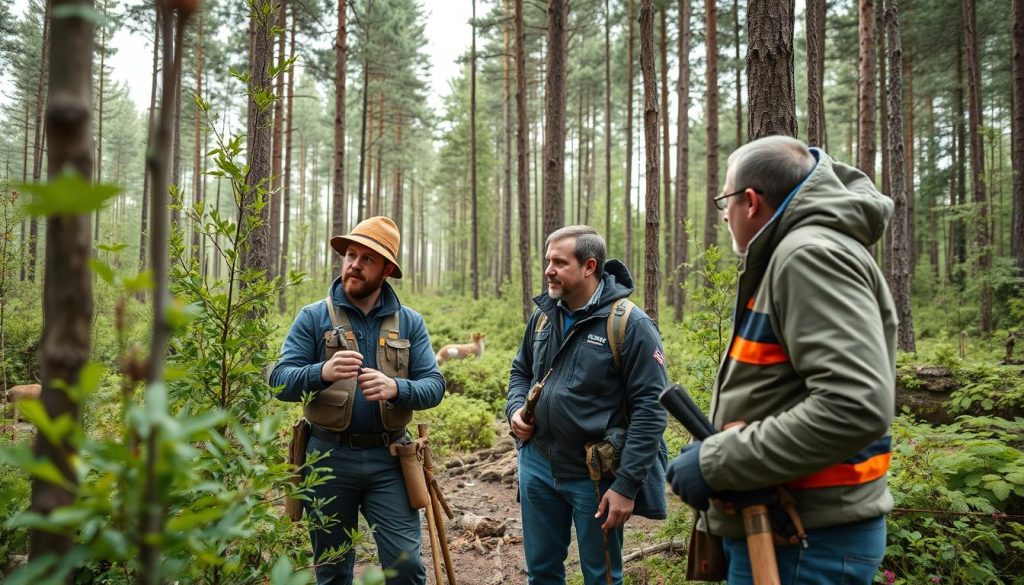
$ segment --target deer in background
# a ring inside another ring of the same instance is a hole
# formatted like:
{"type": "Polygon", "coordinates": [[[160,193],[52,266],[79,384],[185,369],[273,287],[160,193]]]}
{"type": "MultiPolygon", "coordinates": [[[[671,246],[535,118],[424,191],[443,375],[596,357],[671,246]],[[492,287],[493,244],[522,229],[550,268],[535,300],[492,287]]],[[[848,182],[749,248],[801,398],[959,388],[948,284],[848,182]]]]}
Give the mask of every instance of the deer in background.
{"type": "Polygon", "coordinates": [[[436,355],[436,360],[439,367],[447,361],[455,359],[462,359],[472,355],[480,357],[484,354],[484,340],[486,335],[482,333],[474,333],[471,337],[473,343],[461,344],[451,344],[442,346],[436,355]]]}
{"type": "Polygon", "coordinates": [[[8,389],[6,395],[7,401],[12,404],[12,412],[11,439],[15,439],[16,430],[20,418],[17,408],[17,402],[21,400],[39,400],[41,397],[41,384],[28,384],[26,385],[15,385],[8,389]]]}

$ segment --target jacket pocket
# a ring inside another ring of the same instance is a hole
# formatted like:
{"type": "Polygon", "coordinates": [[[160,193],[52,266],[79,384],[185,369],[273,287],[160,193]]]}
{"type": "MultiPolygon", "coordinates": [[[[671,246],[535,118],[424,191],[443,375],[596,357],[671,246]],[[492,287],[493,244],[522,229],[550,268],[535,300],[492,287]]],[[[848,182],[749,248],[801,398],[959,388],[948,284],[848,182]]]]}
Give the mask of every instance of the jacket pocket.
{"type": "Polygon", "coordinates": [[[341,380],[324,389],[309,403],[304,406],[304,416],[312,423],[333,431],[340,432],[348,428],[351,420],[355,387],[354,380],[341,380]]]}
{"type": "Polygon", "coordinates": [[[594,393],[601,394],[612,388],[618,395],[620,389],[613,378],[611,370],[612,360],[610,348],[606,345],[595,345],[585,340],[578,343],[574,357],[572,370],[568,386],[574,389],[583,390],[587,393],[594,393]]]}
{"type": "Polygon", "coordinates": [[[383,355],[378,357],[378,364],[381,372],[392,378],[397,377],[408,378],[409,359],[411,343],[409,339],[385,339],[385,345],[381,348],[383,351],[383,355]]]}

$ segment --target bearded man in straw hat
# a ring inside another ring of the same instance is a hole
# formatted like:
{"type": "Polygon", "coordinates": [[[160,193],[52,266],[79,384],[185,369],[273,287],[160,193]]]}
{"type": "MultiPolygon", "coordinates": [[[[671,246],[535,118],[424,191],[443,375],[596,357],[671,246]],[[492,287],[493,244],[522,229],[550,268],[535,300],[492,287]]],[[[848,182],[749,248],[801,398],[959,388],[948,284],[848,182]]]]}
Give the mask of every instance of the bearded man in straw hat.
{"type": "Polygon", "coordinates": [[[271,385],[284,387],[276,397],[285,401],[301,401],[306,394],[314,398],[304,406],[304,414],[311,426],[307,452],[330,453],[316,465],[328,467],[334,478],[315,488],[313,497],[330,501],[322,507],[321,514],[334,516],[335,524],[311,532],[318,584],[350,584],[353,576],[354,550],[332,563],[319,562],[324,553],[349,542],[348,532],[356,529],[360,511],[372,528],[382,568],[393,570],[387,584],[424,584],[425,572],[420,553],[421,531],[418,511],[410,507],[398,459],[389,452],[390,443],[404,440],[413,411],[435,407],[442,399],[446,383],[436,363],[423,317],[415,311],[402,305],[386,278],[402,278],[398,259],[400,236],[396,224],[390,218],[377,216],[362,221],[348,235],[332,237],[330,244],[344,259],[341,275],[332,282],[327,298],[304,307],[295,320],[283,345],[280,358],[270,376],[271,385]]]}

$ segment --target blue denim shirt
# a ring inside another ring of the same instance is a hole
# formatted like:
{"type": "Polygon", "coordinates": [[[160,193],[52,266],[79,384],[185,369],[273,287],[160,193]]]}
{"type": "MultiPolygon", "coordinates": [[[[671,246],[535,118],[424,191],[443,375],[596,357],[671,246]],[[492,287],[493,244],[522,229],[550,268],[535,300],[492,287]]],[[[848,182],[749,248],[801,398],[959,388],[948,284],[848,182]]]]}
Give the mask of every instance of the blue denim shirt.
{"type": "MultiPolygon", "coordinates": [[[[379,302],[367,315],[349,302],[338,277],[329,288],[331,297],[338,309],[346,311],[357,339],[359,351],[364,357],[364,367],[377,369],[376,346],[383,318],[398,311],[400,336],[410,340],[409,379],[397,378],[398,395],[393,404],[414,410],[424,410],[435,406],[441,402],[445,389],[445,380],[437,365],[423,317],[412,309],[402,306],[392,287],[386,281],[383,285],[379,302]]],[[[316,393],[328,386],[320,377],[325,351],[324,332],[333,329],[325,299],[304,307],[295,319],[281,349],[279,360],[270,375],[271,386],[284,386],[277,395],[278,400],[300,402],[304,393],[316,393]]],[[[365,399],[357,383],[351,424],[348,431],[353,433],[383,432],[383,428],[378,405],[365,399]]]]}

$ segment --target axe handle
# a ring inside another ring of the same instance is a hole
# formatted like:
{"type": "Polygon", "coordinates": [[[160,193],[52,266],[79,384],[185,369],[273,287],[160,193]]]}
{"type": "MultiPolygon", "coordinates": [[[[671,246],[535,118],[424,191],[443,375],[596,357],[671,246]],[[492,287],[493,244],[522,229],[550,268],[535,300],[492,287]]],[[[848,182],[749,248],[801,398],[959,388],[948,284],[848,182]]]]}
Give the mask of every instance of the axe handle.
{"type": "Polygon", "coordinates": [[[780,581],[767,505],[757,504],[742,509],[742,515],[748,550],[753,576],[754,585],[780,585],[780,581]]]}

